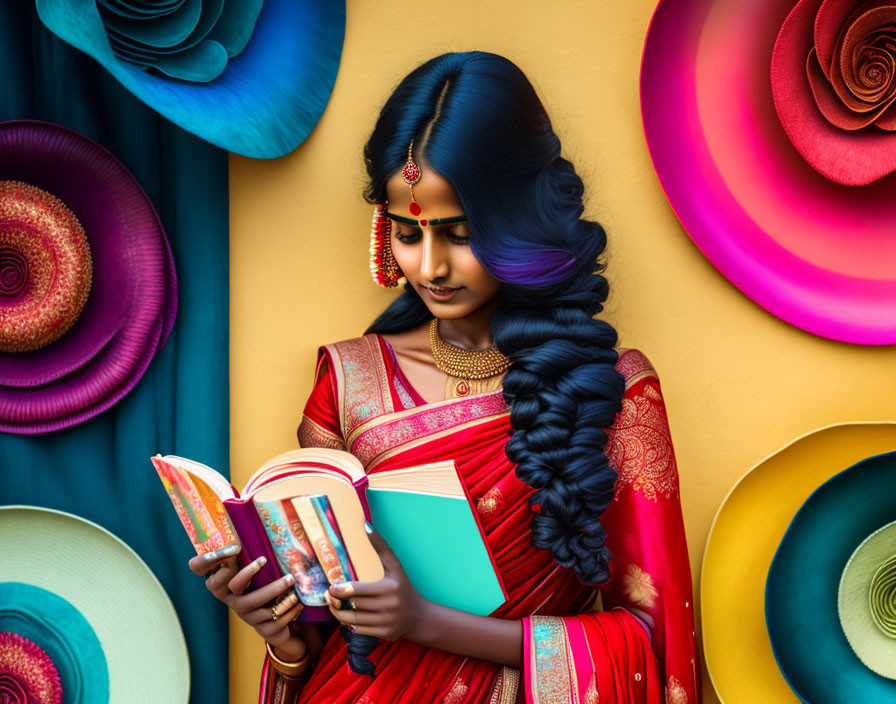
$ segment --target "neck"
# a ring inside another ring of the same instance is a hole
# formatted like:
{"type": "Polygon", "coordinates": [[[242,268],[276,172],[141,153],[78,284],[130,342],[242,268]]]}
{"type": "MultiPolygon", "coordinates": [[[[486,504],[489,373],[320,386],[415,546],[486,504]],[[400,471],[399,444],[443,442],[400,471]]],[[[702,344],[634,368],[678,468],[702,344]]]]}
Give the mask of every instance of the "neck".
{"type": "Polygon", "coordinates": [[[439,319],[439,335],[447,342],[469,350],[485,349],[493,345],[493,340],[491,330],[491,322],[494,312],[500,303],[501,296],[497,296],[486,305],[465,317],[456,319],[439,319]]]}

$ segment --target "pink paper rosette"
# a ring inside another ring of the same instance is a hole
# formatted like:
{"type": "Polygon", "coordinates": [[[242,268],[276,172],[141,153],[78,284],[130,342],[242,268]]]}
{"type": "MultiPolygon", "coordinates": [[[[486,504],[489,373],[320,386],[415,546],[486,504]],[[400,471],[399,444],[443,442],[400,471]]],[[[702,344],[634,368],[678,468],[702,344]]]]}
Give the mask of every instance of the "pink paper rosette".
{"type": "MultiPolygon", "coordinates": [[[[813,48],[811,37],[819,25],[796,15],[821,4],[821,0],[660,0],[650,24],[641,65],[641,113],[650,156],[666,196],[687,233],[711,263],[741,291],[778,318],[813,334],[850,343],[872,345],[896,344],[896,236],[895,175],[884,176],[865,186],[846,186],[821,175],[794,146],[779,117],[784,103],[804,116],[807,125],[825,124],[850,138],[848,150],[868,149],[867,164],[885,162],[890,156],[869,142],[891,134],[875,123],[852,133],[827,122],[813,98],[806,67],[813,48]],[[772,65],[784,59],[793,22],[801,28],[800,42],[788,60],[790,68],[780,74],[794,85],[773,97],[772,65]]],[[[852,44],[846,32],[841,56],[861,54],[862,41],[852,44]]],[[[837,27],[852,27],[848,17],[837,27]]],[[[840,153],[828,144],[833,160],[840,153]]]]}
{"type": "Polygon", "coordinates": [[[0,122],[0,259],[0,431],[27,434],[55,431],[85,421],[112,406],[133,388],[171,332],[176,309],[176,277],[169,245],[153,206],[135,179],[111,153],[83,135],[58,125],[33,121],[0,122]]]}

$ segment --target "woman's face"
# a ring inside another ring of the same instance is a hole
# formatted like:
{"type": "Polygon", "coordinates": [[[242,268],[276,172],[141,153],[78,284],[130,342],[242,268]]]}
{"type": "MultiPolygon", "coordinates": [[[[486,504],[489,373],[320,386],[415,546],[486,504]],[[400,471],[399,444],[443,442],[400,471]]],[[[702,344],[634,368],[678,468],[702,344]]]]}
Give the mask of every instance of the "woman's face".
{"type": "Polygon", "coordinates": [[[410,188],[404,181],[399,170],[387,181],[388,211],[405,219],[415,221],[414,225],[392,219],[391,249],[401,270],[434,316],[441,319],[459,319],[476,312],[495,299],[502,289],[501,283],[488,274],[473,255],[470,245],[470,233],[468,223],[431,224],[430,221],[465,215],[459,197],[449,182],[442,177],[424,162],[419,162],[421,178],[414,186],[415,201],[421,206],[422,212],[417,216],[410,215],[408,208],[411,201],[410,188]]]}

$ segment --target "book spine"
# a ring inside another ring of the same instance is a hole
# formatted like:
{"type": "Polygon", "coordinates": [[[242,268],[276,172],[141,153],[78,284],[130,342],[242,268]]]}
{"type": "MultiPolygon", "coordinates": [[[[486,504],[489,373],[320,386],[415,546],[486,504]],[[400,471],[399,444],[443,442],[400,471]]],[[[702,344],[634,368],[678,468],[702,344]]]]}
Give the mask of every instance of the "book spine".
{"type": "Polygon", "coordinates": [[[352,484],[357,493],[367,522],[372,522],[372,516],[370,510],[369,503],[366,494],[367,489],[369,485],[369,479],[366,475],[361,478],[352,484]]]}
{"type": "Polygon", "coordinates": [[[309,538],[326,576],[330,583],[334,584],[348,581],[339,559],[338,554],[320,520],[310,497],[296,497],[292,502],[309,538]]]}
{"type": "Polygon", "coordinates": [[[232,499],[228,499],[223,503],[240,539],[243,548],[237,557],[238,564],[241,568],[247,565],[256,558],[263,556],[267,558],[267,562],[256,574],[252,579],[252,587],[257,588],[267,585],[282,576],[277,564],[276,557],[266,535],[265,530],[251,501],[232,499]]]}

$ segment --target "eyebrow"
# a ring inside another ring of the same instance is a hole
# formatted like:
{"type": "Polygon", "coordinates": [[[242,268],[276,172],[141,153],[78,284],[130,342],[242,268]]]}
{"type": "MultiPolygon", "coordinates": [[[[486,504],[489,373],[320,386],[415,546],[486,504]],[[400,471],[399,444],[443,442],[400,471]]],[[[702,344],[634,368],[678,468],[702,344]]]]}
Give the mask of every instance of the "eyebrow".
{"type": "MultiPolygon", "coordinates": [[[[428,222],[429,226],[436,226],[467,221],[467,215],[460,215],[445,218],[435,219],[429,219],[428,222]]],[[[386,210],[386,216],[398,222],[409,225],[419,226],[421,221],[397,215],[386,210]]]]}

